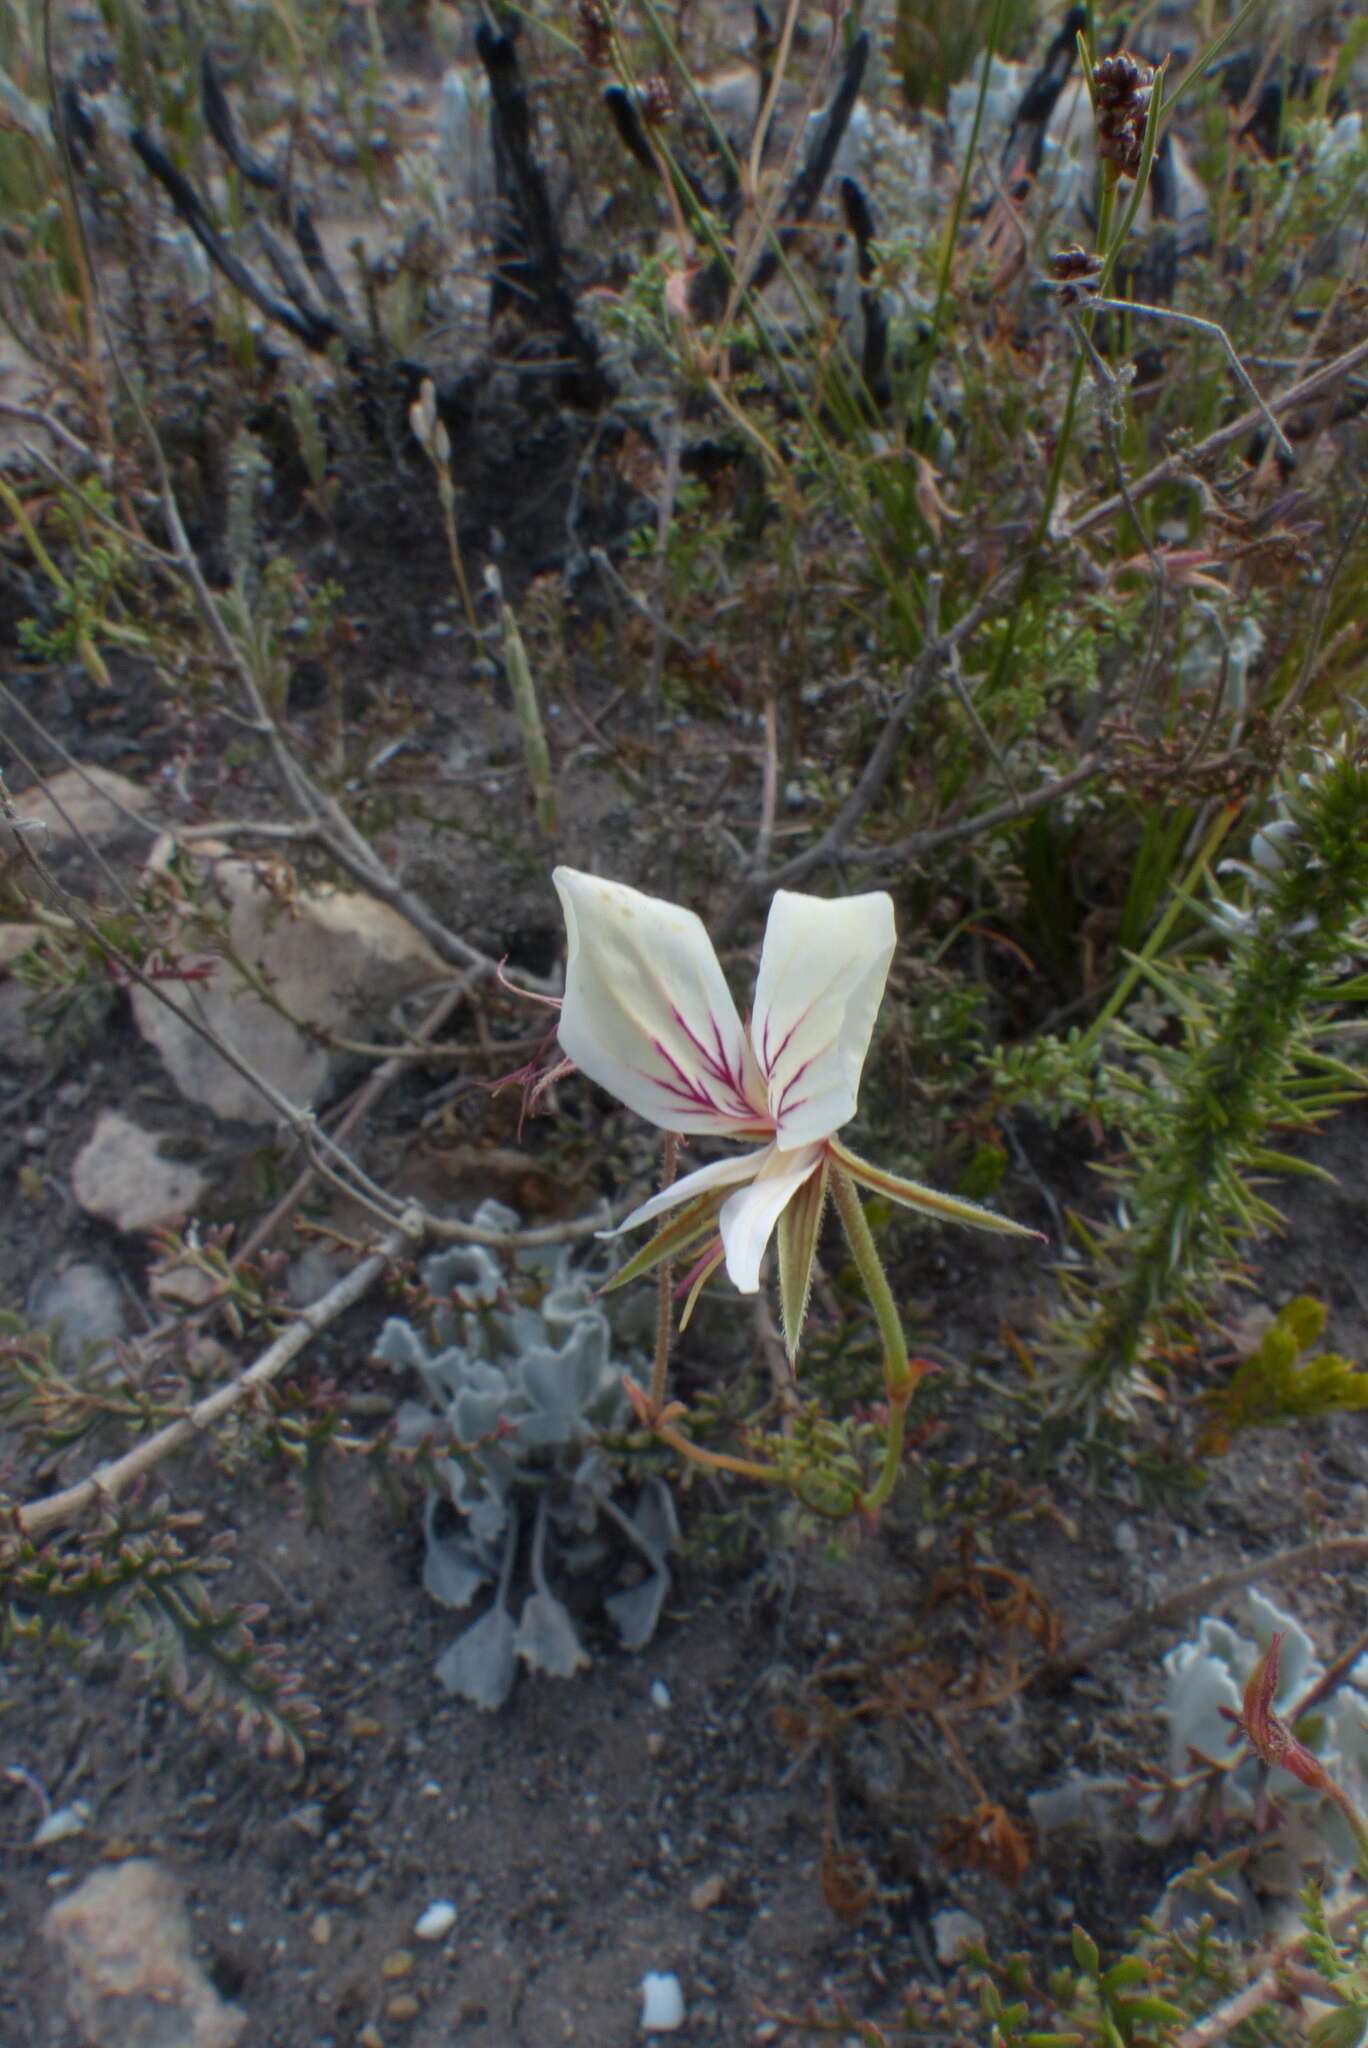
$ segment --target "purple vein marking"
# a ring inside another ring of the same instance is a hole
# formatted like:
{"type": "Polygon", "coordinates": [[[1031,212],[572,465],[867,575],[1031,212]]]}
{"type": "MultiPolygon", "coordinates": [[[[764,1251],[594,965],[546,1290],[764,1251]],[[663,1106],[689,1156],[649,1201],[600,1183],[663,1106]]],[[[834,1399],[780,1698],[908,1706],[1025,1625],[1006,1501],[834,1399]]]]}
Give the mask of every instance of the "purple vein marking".
{"type": "MultiPolygon", "coordinates": [[[[763,1027],[760,1061],[767,1083],[772,1085],[776,1068],[799,1030],[810,1014],[813,1006],[809,1005],[795,1019],[777,1046],[771,1051],[769,1039],[771,1018],[767,1013],[763,1027]]],[[[791,1074],[785,1079],[777,1103],[771,1098],[772,1113],[778,1121],[800,1109],[807,1098],[801,1096],[794,1098],[792,1093],[819,1055],[813,1054],[799,1063],[791,1074]]]]}
{"type": "Polygon", "coordinates": [[[709,1016],[713,1042],[710,1046],[687,1022],[675,1005],[670,1010],[675,1023],[700,1058],[697,1071],[688,1070],[658,1038],[651,1041],[664,1066],[676,1078],[666,1081],[658,1075],[648,1076],[671,1101],[726,1122],[742,1122],[751,1127],[764,1117],[749,1100],[744,1089],[744,1068],[726,1048],[717,1018],[709,1016]]]}
{"type": "Polygon", "coordinates": [[[811,1061],[805,1061],[785,1082],[773,1113],[778,1121],[804,1106],[807,1098],[803,1096],[793,1097],[792,1092],[811,1066],[811,1061]]]}

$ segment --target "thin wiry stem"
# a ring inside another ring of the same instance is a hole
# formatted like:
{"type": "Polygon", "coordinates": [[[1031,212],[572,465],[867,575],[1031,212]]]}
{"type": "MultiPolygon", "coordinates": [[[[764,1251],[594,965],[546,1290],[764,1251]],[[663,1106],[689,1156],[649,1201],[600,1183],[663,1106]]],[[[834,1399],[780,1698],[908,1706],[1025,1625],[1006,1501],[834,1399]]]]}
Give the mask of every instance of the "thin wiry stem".
{"type": "Polygon", "coordinates": [[[1291,446],[1246,369],[1226,331],[1217,321],[1170,307],[1159,307],[1140,302],[1089,295],[1088,305],[1129,315],[1138,314],[1186,326],[1217,339],[1225,352],[1230,368],[1252,401],[1285,458],[1290,461],[1295,459],[1291,446]]]}

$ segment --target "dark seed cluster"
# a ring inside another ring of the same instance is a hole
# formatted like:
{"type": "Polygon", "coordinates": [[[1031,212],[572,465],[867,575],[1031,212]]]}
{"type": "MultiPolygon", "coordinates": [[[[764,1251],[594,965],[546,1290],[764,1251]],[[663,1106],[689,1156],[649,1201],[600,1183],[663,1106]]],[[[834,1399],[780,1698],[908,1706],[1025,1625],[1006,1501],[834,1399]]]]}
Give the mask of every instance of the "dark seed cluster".
{"type": "Polygon", "coordinates": [[[612,50],[611,16],[605,0],[577,0],[577,30],[581,51],[587,62],[596,68],[605,68],[610,61],[612,50]]]}
{"type": "Polygon", "coordinates": [[[1060,287],[1059,298],[1061,305],[1071,306],[1088,297],[1102,270],[1102,260],[1096,253],[1087,251],[1077,243],[1053,254],[1048,262],[1051,274],[1060,287]]]}
{"type": "Polygon", "coordinates": [[[1097,118],[1098,152],[1102,158],[1115,164],[1122,176],[1134,178],[1139,171],[1155,73],[1146,62],[1125,51],[1101,59],[1094,68],[1093,81],[1097,118]]]}

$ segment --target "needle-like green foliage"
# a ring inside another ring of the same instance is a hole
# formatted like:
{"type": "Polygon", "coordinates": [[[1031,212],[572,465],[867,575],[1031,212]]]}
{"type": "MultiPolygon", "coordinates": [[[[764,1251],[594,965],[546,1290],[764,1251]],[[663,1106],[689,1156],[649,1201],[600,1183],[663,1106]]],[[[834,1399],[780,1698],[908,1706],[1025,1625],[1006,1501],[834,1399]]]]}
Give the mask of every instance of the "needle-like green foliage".
{"type": "Polygon", "coordinates": [[[1101,1268],[1077,1297],[1065,1325],[1076,1396],[1094,1405],[1125,1398],[1173,1310],[1191,1309],[1243,1240],[1278,1220],[1257,1184],[1267,1174],[1307,1170],[1269,1145],[1272,1132],[1311,1125],[1362,1087],[1360,1076],[1317,1048],[1329,1006],[1361,997],[1365,982],[1343,971],[1368,900],[1368,764],[1359,741],[1321,754],[1283,791],[1280,817],[1253,838],[1243,906],[1218,897],[1211,914],[1231,939],[1226,967],[1174,975],[1150,964],[1149,976],[1178,1008],[1184,1022],[1184,1042],[1176,1048],[1147,1047],[1156,1081],[1149,1133],[1115,1175],[1125,1217],[1101,1247],[1101,1268]]]}

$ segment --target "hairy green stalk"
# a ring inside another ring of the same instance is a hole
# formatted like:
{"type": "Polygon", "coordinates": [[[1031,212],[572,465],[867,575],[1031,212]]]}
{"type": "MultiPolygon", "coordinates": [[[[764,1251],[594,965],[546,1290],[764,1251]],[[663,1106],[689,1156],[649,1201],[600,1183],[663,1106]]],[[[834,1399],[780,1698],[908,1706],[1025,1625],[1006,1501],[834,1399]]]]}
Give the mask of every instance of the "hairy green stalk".
{"type": "Polygon", "coordinates": [[[1357,1077],[1316,1052],[1310,1036],[1316,1009],[1350,991],[1326,985],[1368,903],[1368,768],[1361,752],[1340,750],[1320,759],[1285,796],[1280,823],[1256,837],[1249,909],[1222,908],[1236,935],[1227,984],[1208,974],[1169,985],[1187,1018],[1187,1042],[1167,1062],[1170,1094],[1144,1152],[1120,1176],[1135,1226],[1113,1240],[1104,1276],[1081,1323],[1082,1354],[1074,1391],[1089,1402],[1112,1400],[1134,1378],[1153,1328],[1170,1309],[1183,1306],[1240,1238],[1275,1216],[1248,1176],[1293,1164],[1268,1150],[1265,1137],[1276,1126],[1313,1121],[1360,1085],[1357,1077]]]}

